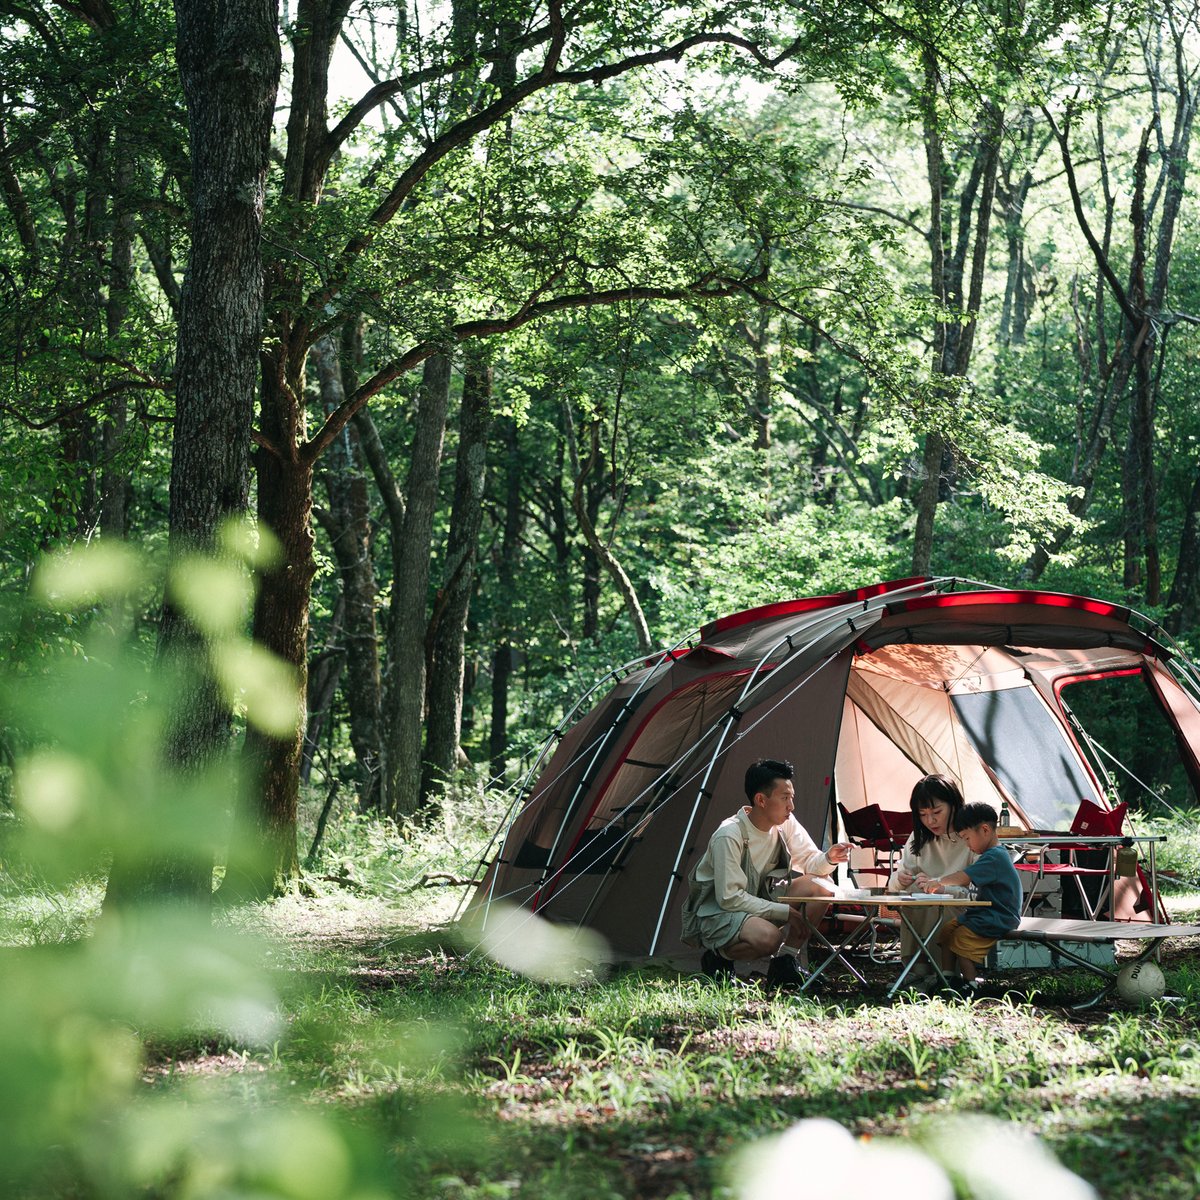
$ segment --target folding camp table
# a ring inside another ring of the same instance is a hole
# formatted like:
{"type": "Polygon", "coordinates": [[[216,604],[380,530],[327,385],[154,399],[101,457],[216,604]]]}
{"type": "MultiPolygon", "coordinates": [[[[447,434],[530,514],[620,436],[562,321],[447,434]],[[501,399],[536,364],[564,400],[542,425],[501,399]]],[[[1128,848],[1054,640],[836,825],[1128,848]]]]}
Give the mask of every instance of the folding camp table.
{"type": "Polygon", "coordinates": [[[1145,848],[1149,867],[1150,910],[1155,920],[1164,914],[1160,906],[1157,879],[1156,846],[1167,839],[1161,835],[1111,835],[1091,836],[1069,832],[1041,833],[1030,832],[1000,838],[1000,844],[1006,848],[1036,855],[1036,864],[1029,868],[1036,872],[1034,886],[1025,894],[1023,915],[1027,915],[1035,897],[1039,895],[1037,885],[1044,877],[1071,876],[1079,886],[1080,902],[1089,921],[1097,922],[1106,900],[1111,910],[1115,893],[1115,849],[1128,844],[1145,848]],[[1107,867],[1102,869],[1078,867],[1074,861],[1075,852],[1085,850],[1108,851],[1107,867]],[[1106,877],[1106,887],[1091,901],[1084,892],[1080,876],[1097,875],[1106,877]],[[1048,854],[1057,853],[1065,860],[1057,863],[1048,861],[1048,854]]]}
{"type": "Polygon", "coordinates": [[[811,971],[800,990],[807,991],[835,963],[839,963],[865,986],[869,983],[849,957],[849,951],[878,928],[882,920],[892,920],[884,915],[884,909],[894,909],[914,940],[914,951],[901,965],[899,975],[888,990],[887,997],[892,998],[900,989],[918,961],[924,959],[945,986],[949,983],[937,954],[936,938],[946,919],[964,908],[991,907],[989,902],[938,894],[889,894],[864,897],[845,896],[813,897],[774,896],[780,902],[805,906],[805,922],[812,932],[810,947],[816,942],[829,952],[811,971]],[[865,919],[849,926],[839,939],[833,941],[807,919],[807,906],[820,904],[834,908],[859,907],[865,914],[865,919]],[[921,934],[909,919],[909,911],[920,908],[938,910],[938,920],[928,934],[921,934]]]}

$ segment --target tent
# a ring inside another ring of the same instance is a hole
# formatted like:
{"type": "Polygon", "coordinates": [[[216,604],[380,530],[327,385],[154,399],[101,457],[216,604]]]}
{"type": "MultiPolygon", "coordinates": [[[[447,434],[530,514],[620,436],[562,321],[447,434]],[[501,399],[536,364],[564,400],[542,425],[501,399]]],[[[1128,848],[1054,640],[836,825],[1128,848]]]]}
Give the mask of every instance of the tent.
{"type": "Polygon", "coordinates": [[[1038,830],[1067,830],[1082,798],[1107,808],[1104,778],[1060,694],[1065,684],[1139,674],[1171,729],[1191,786],[1200,794],[1200,677],[1161,629],[1126,607],[1076,595],[994,588],[953,579],[906,579],[832,595],[770,604],[718,619],[671,649],[615,670],[575,707],[538,756],[492,846],[499,848],[467,906],[484,922],[498,900],[522,906],[552,921],[595,928],[622,959],[691,957],[679,934],[688,873],[718,824],[744,802],[742,780],[746,766],[759,757],[787,758],[795,764],[796,816],[820,845],[837,839],[837,804],[904,808],[914,780],[936,770],[959,780],[968,800],[1007,801],[1014,824],[1038,830]]]}

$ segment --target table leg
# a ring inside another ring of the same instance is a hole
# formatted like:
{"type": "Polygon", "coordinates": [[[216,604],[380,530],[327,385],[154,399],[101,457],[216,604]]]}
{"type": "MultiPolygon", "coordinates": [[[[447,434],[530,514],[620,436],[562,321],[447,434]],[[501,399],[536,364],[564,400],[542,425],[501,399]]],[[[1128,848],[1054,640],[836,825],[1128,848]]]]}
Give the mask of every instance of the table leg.
{"type": "Polygon", "coordinates": [[[804,912],[804,921],[810,931],[810,948],[813,941],[817,941],[830,952],[818,965],[812,968],[800,990],[807,991],[825,972],[835,961],[839,961],[866,987],[868,982],[864,975],[852,964],[846,956],[850,949],[861,940],[874,926],[877,916],[868,915],[862,923],[850,927],[836,944],[832,942],[814,925],[808,919],[807,911],[804,912]]]}
{"type": "Polygon", "coordinates": [[[932,965],[943,986],[949,986],[949,981],[943,970],[937,955],[931,951],[931,945],[941,929],[948,914],[945,909],[939,912],[939,918],[928,935],[923,937],[911,922],[902,902],[897,906],[902,923],[913,936],[915,943],[915,950],[903,967],[898,977],[887,993],[889,1000],[897,993],[918,961],[923,957],[932,965]]]}
{"type": "Polygon", "coordinates": [[[1163,919],[1160,910],[1156,864],[1156,845],[1152,839],[1149,843],[1149,854],[1151,897],[1152,908],[1151,913],[1151,920],[1156,923],[1163,919]]]}
{"type": "Polygon", "coordinates": [[[1147,939],[1144,948],[1131,960],[1122,964],[1118,969],[1111,971],[1096,967],[1059,946],[1059,953],[1074,960],[1076,964],[1104,977],[1108,981],[1101,990],[1084,1000],[1068,1006],[1073,1010],[1081,1011],[1093,1007],[1113,992],[1116,988],[1120,970],[1144,961],[1157,954],[1162,939],[1147,939]]]}

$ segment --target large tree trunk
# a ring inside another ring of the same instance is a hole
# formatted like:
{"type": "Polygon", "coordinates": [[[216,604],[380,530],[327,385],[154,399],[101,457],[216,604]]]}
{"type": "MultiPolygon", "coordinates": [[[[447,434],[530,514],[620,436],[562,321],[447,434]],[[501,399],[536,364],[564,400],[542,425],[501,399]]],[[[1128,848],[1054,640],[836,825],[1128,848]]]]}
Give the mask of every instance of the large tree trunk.
{"type": "Polygon", "coordinates": [[[438,496],[438,479],[450,396],[451,364],[448,355],[438,354],[425,361],[412,449],[403,524],[393,551],[394,574],[389,615],[381,769],[384,812],[398,818],[413,817],[420,808],[422,745],[425,709],[427,607],[432,531],[438,496]]]}
{"type": "Polygon", "coordinates": [[[492,368],[476,350],[469,355],[461,401],[455,486],[446,554],[445,578],[437,597],[432,634],[431,673],[427,690],[428,712],[422,802],[428,800],[430,790],[450,777],[459,757],[464,693],[464,646],[470,602],[475,584],[475,569],[482,518],[487,446],[492,416],[492,368]]]}
{"type": "MultiPolygon", "coordinates": [[[[259,246],[272,121],[281,63],[275,4],[268,0],[245,0],[233,6],[207,0],[176,0],[177,58],[188,109],[192,176],[191,249],[181,302],[176,360],[176,404],[169,507],[169,551],[172,559],[213,547],[213,534],[227,515],[245,513],[248,498],[250,438],[261,335],[263,280],[259,246]]],[[[168,743],[170,758],[181,771],[198,774],[228,750],[229,708],[208,672],[199,669],[171,715],[168,743]]],[[[195,903],[207,903],[211,893],[212,860],[209,849],[197,847],[195,854],[166,856],[151,864],[115,857],[104,907],[166,894],[195,903]]],[[[159,635],[159,656],[172,661],[200,661],[201,635],[169,602],[164,608],[159,635]]]]}
{"type": "MultiPolygon", "coordinates": [[[[246,856],[232,855],[226,882],[229,898],[262,898],[280,892],[300,873],[296,835],[305,714],[310,589],[315,569],[311,520],[313,466],[307,456],[285,455],[259,448],[257,459],[259,521],[276,535],[280,549],[279,561],[264,572],[254,614],[253,635],[259,644],[296,669],[295,724],[291,733],[281,737],[252,725],[246,733],[245,752],[249,781],[259,802],[246,805],[254,845],[246,856]]],[[[266,422],[269,414],[285,413],[296,403],[292,418],[298,428],[303,427],[303,408],[296,402],[296,383],[284,390],[269,372],[264,379],[263,433],[272,445],[286,445],[281,429],[266,422]],[[268,401],[265,393],[287,391],[268,401]]]]}

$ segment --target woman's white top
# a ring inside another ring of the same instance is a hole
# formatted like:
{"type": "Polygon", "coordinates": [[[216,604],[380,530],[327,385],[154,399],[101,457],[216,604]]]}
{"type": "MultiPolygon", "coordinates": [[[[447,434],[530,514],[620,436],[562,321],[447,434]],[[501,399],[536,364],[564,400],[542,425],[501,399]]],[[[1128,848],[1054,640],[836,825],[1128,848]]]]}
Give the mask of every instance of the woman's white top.
{"type": "Polygon", "coordinates": [[[919,854],[915,851],[915,833],[909,836],[887,886],[887,891],[898,892],[902,890],[898,877],[900,870],[905,869],[914,875],[923,872],[928,876],[938,878],[962,870],[976,859],[967,846],[952,830],[942,837],[931,837],[922,848],[919,854]]]}

